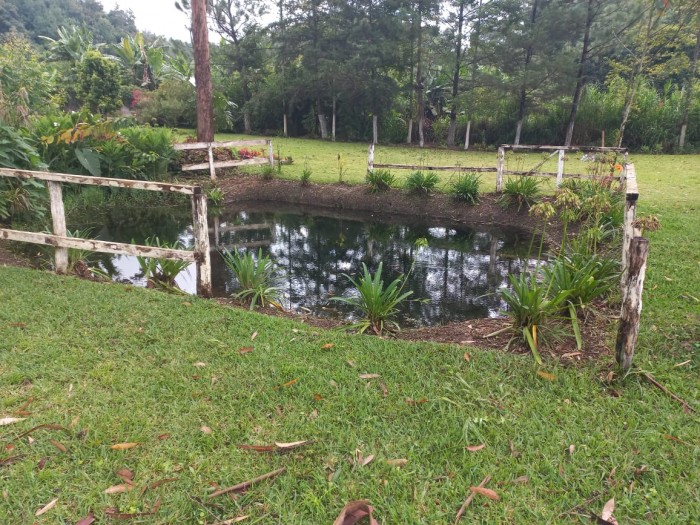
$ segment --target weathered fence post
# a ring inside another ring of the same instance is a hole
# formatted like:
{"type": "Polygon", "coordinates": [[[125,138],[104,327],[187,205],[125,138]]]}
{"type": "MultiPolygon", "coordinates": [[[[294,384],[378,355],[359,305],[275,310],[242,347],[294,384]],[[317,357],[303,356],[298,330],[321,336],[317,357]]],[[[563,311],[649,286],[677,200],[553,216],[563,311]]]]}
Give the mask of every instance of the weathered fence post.
{"type": "Polygon", "coordinates": [[[373,144],[377,144],[378,142],[378,117],[377,115],[373,115],[372,119],[373,139],[373,144]]]}
{"type": "Polygon", "coordinates": [[[561,149],[563,150],[559,150],[558,163],[557,175],[556,182],[556,186],[558,189],[561,185],[563,178],[564,169],[565,155],[565,150],[561,149]]]}
{"type": "Polygon", "coordinates": [[[623,229],[622,250],[622,268],[621,283],[625,282],[629,261],[630,244],[635,235],[636,204],[639,196],[634,165],[630,164],[626,166],[626,183],[625,193],[626,197],[625,202],[623,229]]]}
{"type": "Polygon", "coordinates": [[[469,149],[470,141],[470,136],[471,120],[468,120],[465,135],[464,150],[468,150],[469,149]]]}
{"type": "Polygon", "coordinates": [[[616,361],[624,372],[628,371],[631,366],[639,330],[640,318],[642,307],[642,297],[648,251],[649,247],[649,241],[642,237],[634,237],[630,242],[628,258],[629,264],[625,279],[622,285],[622,305],[616,343],[616,361]]]}
{"type": "MultiPolygon", "coordinates": [[[[270,167],[274,169],[275,165],[274,156],[274,151],[273,147],[272,140],[268,140],[268,155],[269,163],[270,167]]],[[[281,159],[279,159],[280,164],[281,163],[281,159]]]]}
{"type": "Polygon", "coordinates": [[[216,180],[216,175],[214,163],[213,148],[211,142],[208,146],[208,158],[210,174],[211,180],[216,180]]]}
{"type": "MultiPolygon", "coordinates": [[[[64,205],[62,195],[62,188],[61,183],[52,181],[47,181],[47,185],[49,190],[51,214],[52,215],[53,233],[55,235],[65,237],[67,236],[64,205]]],[[[61,274],[67,273],[68,269],[68,248],[55,246],[55,265],[56,273],[61,274]]]]}
{"type": "Polygon", "coordinates": [[[197,295],[205,297],[212,297],[212,291],[211,260],[210,251],[209,234],[207,220],[207,197],[200,187],[195,187],[195,192],[192,196],[193,228],[194,236],[194,246],[196,266],[196,283],[197,295]]]}
{"type": "Polygon", "coordinates": [[[374,144],[370,142],[368,152],[368,172],[373,173],[374,169],[374,144]]]}
{"type": "Polygon", "coordinates": [[[496,189],[497,193],[502,191],[503,177],[503,173],[505,157],[505,150],[503,147],[499,147],[498,152],[497,178],[496,189]]]}

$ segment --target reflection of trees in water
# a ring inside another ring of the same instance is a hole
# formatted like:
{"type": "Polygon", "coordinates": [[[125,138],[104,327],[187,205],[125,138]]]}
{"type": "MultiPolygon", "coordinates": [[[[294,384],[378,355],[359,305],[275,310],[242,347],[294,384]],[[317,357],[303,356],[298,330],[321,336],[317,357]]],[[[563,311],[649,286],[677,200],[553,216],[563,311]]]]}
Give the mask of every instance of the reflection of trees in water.
{"type": "MultiPolygon", "coordinates": [[[[385,269],[385,283],[408,271],[416,259],[407,288],[414,291],[413,298],[426,301],[411,301],[402,306],[403,320],[413,319],[422,324],[431,324],[494,315],[504,306],[495,291],[507,283],[507,274],[519,271],[523,266],[530,240],[511,232],[488,232],[465,229],[436,228],[394,225],[302,215],[261,213],[249,214],[240,213],[228,219],[228,223],[252,224],[266,222],[272,226],[268,229],[222,233],[221,244],[268,243],[264,248],[286,275],[284,289],[291,309],[305,307],[322,314],[323,309],[345,309],[340,303],[328,303],[328,297],[349,293],[349,283],[341,274],[358,275],[364,262],[373,272],[381,260],[385,269]],[[428,248],[417,249],[414,242],[421,237],[428,240],[428,248]]],[[[236,285],[233,278],[220,261],[214,260],[215,290],[222,295],[231,293],[236,285]]]]}

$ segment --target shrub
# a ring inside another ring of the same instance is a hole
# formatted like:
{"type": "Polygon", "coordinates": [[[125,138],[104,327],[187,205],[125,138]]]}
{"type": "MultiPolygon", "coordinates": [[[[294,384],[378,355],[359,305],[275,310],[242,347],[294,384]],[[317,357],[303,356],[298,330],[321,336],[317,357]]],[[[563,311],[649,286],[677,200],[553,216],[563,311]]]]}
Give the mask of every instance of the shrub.
{"type": "Polygon", "coordinates": [[[475,173],[467,173],[458,177],[457,181],[452,184],[451,193],[456,199],[471,204],[478,204],[480,193],[480,184],[481,178],[475,173]]]}
{"type": "Polygon", "coordinates": [[[395,182],[395,177],[389,170],[375,170],[373,171],[368,171],[365,179],[369,187],[371,193],[376,193],[388,190],[395,182]]]}
{"type": "Polygon", "coordinates": [[[357,281],[348,275],[343,274],[353,285],[359,296],[355,297],[335,297],[331,299],[343,302],[359,309],[364,314],[364,320],[355,326],[363,333],[370,328],[375,334],[380,335],[389,323],[398,329],[398,324],[390,320],[398,312],[397,306],[406,300],[413,292],[412,291],[402,292],[407,282],[407,277],[402,275],[393,281],[385,288],[382,278],[382,263],[380,263],[373,277],[363,262],[363,274],[357,281]]]}
{"type": "Polygon", "coordinates": [[[95,113],[111,113],[121,107],[122,103],[121,99],[122,91],[121,74],[119,66],[116,62],[107,58],[94,48],[85,52],[78,67],[78,94],[82,99],[84,107],[95,113]]]}
{"type": "Polygon", "coordinates": [[[175,79],[165,79],[155,92],[141,92],[135,103],[136,115],[139,122],[170,127],[191,128],[196,127],[196,92],[194,87],[187,81],[175,79]]]}
{"type": "MultiPolygon", "coordinates": [[[[189,266],[189,262],[185,261],[167,259],[150,257],[137,256],[137,260],[142,274],[147,282],[147,287],[163,289],[172,292],[181,292],[175,281],[176,277],[189,266]]],[[[173,243],[162,241],[157,237],[145,239],[145,245],[150,246],[155,246],[160,248],[183,249],[184,247],[178,240],[173,243]]]]}
{"type": "Polygon", "coordinates": [[[258,250],[257,261],[248,251],[242,255],[236,251],[225,251],[221,253],[226,265],[231,269],[239,283],[241,290],[233,296],[242,300],[250,300],[250,307],[252,311],[259,302],[264,307],[266,302],[281,309],[279,302],[280,289],[277,285],[276,268],[268,256],[262,256],[262,249],[258,250]]]}
{"type": "Polygon", "coordinates": [[[499,197],[498,201],[503,208],[507,208],[516,203],[519,212],[523,205],[530,207],[536,201],[540,194],[542,181],[532,176],[521,176],[514,178],[510,178],[506,181],[503,194],[499,197]]]}
{"type": "Polygon", "coordinates": [[[308,166],[307,164],[304,168],[300,177],[300,181],[302,185],[307,185],[310,183],[310,179],[312,175],[312,170],[308,166]]]}
{"type": "Polygon", "coordinates": [[[435,188],[439,181],[439,179],[437,175],[433,173],[425,174],[421,171],[412,172],[407,178],[405,182],[405,186],[411,193],[425,195],[431,193],[435,188]]]}

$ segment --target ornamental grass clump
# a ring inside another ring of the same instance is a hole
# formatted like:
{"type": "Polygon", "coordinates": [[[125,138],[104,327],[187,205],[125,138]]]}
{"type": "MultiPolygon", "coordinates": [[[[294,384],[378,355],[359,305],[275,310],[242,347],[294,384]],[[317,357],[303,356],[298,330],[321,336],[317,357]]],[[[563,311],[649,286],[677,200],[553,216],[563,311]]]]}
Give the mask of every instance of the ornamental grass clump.
{"type": "Polygon", "coordinates": [[[505,182],[503,194],[499,197],[498,202],[504,209],[516,204],[519,212],[523,206],[531,207],[537,200],[541,193],[541,187],[542,181],[532,176],[521,176],[514,178],[510,178],[505,182]]]}
{"type": "Polygon", "coordinates": [[[235,298],[246,301],[250,301],[250,309],[252,310],[259,304],[263,307],[268,303],[281,309],[280,300],[281,290],[278,285],[277,269],[268,255],[264,256],[260,248],[256,259],[250,252],[244,252],[242,256],[238,251],[225,251],[221,253],[226,265],[231,269],[239,283],[241,290],[233,295],[235,298]]]}
{"type": "MultiPolygon", "coordinates": [[[[178,292],[182,293],[176,283],[176,279],[178,275],[187,269],[190,263],[187,261],[141,256],[137,256],[137,260],[142,274],[149,288],[157,288],[172,292],[178,292]]],[[[179,240],[172,243],[165,241],[161,241],[157,236],[147,238],[144,243],[147,246],[153,246],[161,248],[180,250],[185,248],[179,240]]],[[[135,244],[133,240],[131,244],[135,244]]]]}
{"type": "Polygon", "coordinates": [[[439,177],[433,173],[424,174],[422,171],[413,171],[406,179],[404,184],[406,189],[410,192],[417,195],[427,195],[434,191],[439,181],[439,177]]]}
{"type": "Polygon", "coordinates": [[[458,177],[457,181],[452,184],[451,193],[456,200],[462,201],[474,205],[478,203],[480,196],[480,184],[481,178],[475,173],[467,173],[458,177]]]}
{"type": "Polygon", "coordinates": [[[395,177],[389,170],[375,170],[373,171],[368,171],[366,175],[366,181],[369,186],[370,193],[376,193],[388,190],[395,182],[395,177]]]}

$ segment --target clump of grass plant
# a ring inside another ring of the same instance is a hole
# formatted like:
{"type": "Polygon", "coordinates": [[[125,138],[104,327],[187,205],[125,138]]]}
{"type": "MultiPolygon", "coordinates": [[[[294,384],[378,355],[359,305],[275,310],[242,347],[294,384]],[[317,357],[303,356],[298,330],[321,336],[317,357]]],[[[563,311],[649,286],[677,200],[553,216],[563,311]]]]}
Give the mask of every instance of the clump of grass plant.
{"type": "Polygon", "coordinates": [[[456,181],[452,184],[451,193],[455,199],[461,201],[474,205],[478,203],[480,198],[480,184],[481,180],[480,176],[475,173],[467,173],[463,175],[460,175],[456,181]]]}
{"type": "Polygon", "coordinates": [[[239,283],[241,290],[234,294],[235,298],[249,302],[251,311],[259,304],[264,308],[267,303],[281,309],[280,301],[280,289],[277,285],[278,279],[276,274],[277,270],[269,255],[263,256],[262,249],[259,249],[256,259],[250,252],[226,251],[222,252],[222,256],[226,265],[231,269],[239,283]]]}
{"type": "Polygon", "coordinates": [[[433,173],[424,174],[422,171],[413,171],[406,179],[404,184],[406,189],[410,192],[417,195],[427,195],[434,191],[439,181],[439,177],[433,173]]]}
{"type": "MultiPolygon", "coordinates": [[[[156,288],[175,293],[183,293],[179,288],[175,282],[178,275],[187,269],[190,263],[187,261],[141,256],[137,256],[137,260],[142,274],[149,288],[156,288]]],[[[172,243],[165,241],[161,241],[157,236],[148,238],[144,241],[144,245],[162,248],[180,250],[184,249],[183,244],[178,240],[172,243]]]]}
{"type": "Polygon", "coordinates": [[[498,199],[498,203],[505,209],[517,204],[517,209],[519,212],[524,205],[530,207],[536,202],[541,193],[541,187],[542,181],[532,176],[520,176],[515,178],[509,178],[505,183],[503,193],[498,199]]]}
{"type": "Polygon", "coordinates": [[[269,180],[267,181],[274,179],[276,174],[276,171],[272,166],[268,165],[264,165],[261,171],[263,180],[269,180]]]}
{"type": "Polygon", "coordinates": [[[312,174],[312,171],[308,163],[308,161],[306,161],[304,165],[304,167],[300,177],[300,181],[303,186],[309,185],[312,174]]]}
{"type": "Polygon", "coordinates": [[[219,206],[223,203],[225,195],[221,189],[217,187],[213,187],[206,190],[207,199],[211,204],[215,206],[219,206]]]}
{"type": "Polygon", "coordinates": [[[354,326],[361,334],[369,330],[377,335],[381,335],[385,329],[390,326],[398,331],[399,327],[392,319],[398,311],[397,306],[406,300],[412,295],[412,291],[404,291],[407,281],[407,276],[401,275],[386,286],[382,277],[383,265],[380,261],[376,272],[373,276],[363,262],[363,274],[356,280],[346,274],[343,274],[353,285],[358,294],[354,297],[335,297],[331,300],[341,301],[360,310],[365,318],[354,326]]]}
{"type": "Polygon", "coordinates": [[[366,175],[366,181],[369,186],[370,193],[376,193],[388,190],[395,182],[395,177],[389,170],[378,170],[368,171],[366,175]]]}

